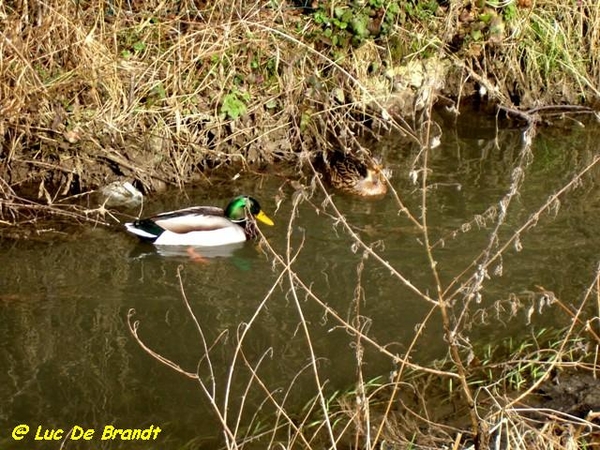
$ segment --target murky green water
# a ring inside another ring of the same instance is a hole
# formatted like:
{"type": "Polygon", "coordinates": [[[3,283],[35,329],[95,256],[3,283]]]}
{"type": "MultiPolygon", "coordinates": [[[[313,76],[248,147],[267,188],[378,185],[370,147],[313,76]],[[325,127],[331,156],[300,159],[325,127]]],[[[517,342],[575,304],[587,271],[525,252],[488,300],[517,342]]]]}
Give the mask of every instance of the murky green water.
{"type": "MultiPolygon", "coordinates": [[[[191,262],[186,255],[159,255],[119,230],[85,228],[52,242],[0,242],[0,383],[0,448],[50,448],[32,438],[37,425],[68,429],[75,425],[97,430],[91,442],[68,442],[65,448],[213,448],[220,438],[215,417],[197,384],[154,360],[131,338],[126,321],[128,310],[135,308],[141,337],[156,351],[194,373],[202,346],[182,299],[177,274],[180,267],[185,294],[210,342],[225,330],[229,333],[211,352],[215,376],[222,391],[236,338],[271,288],[275,287],[244,341],[244,356],[255,363],[268,352],[258,371],[271,388],[286,388],[307,363],[309,354],[287,275],[274,287],[280,268],[273,269],[272,258],[251,242],[234,249],[229,256],[213,258],[206,264],[191,262]],[[127,429],[160,426],[163,431],[153,443],[99,441],[105,424],[127,429]],[[23,441],[15,442],[9,433],[20,423],[32,428],[23,441]]],[[[363,286],[360,314],[369,318],[368,334],[394,352],[404,352],[430,307],[390,275],[390,270],[370,257],[358,271],[362,256],[341,226],[315,209],[324,198],[318,193],[301,206],[290,227],[293,251],[302,250],[293,268],[319,297],[343,317],[353,316],[356,286],[363,286]]],[[[435,253],[443,282],[448,284],[487,244],[494,221],[467,229],[463,226],[505,196],[521,147],[519,130],[500,132],[494,146],[494,129],[485,126],[445,130],[442,146],[432,152],[428,213],[432,242],[445,238],[435,253]]],[[[492,274],[483,294],[482,305],[545,287],[567,303],[576,303],[591,280],[598,262],[600,193],[597,168],[564,198],[555,213],[541,215],[537,227],[522,236],[520,252],[513,245],[502,260],[502,276],[492,274]]],[[[507,236],[598,153],[599,129],[577,129],[573,131],[546,131],[538,135],[519,195],[513,199],[501,236],[507,236]]],[[[378,202],[338,196],[335,203],[367,243],[381,242],[376,251],[418,288],[433,295],[435,288],[419,235],[390,195],[378,202]]],[[[261,228],[277,252],[285,256],[294,190],[279,176],[244,175],[226,188],[196,189],[162,196],[145,206],[148,213],[195,204],[225,204],[233,194],[244,193],[260,198],[264,210],[276,221],[275,228],[261,228]],[[278,210],[274,199],[285,196],[278,210]]],[[[351,336],[300,290],[300,301],[312,334],[312,346],[321,359],[322,379],[328,379],[331,390],[348,388],[355,381],[356,363],[351,336]]],[[[547,308],[528,325],[524,313],[501,325],[475,326],[470,336],[483,344],[511,335],[518,337],[543,327],[564,325],[566,319],[559,309],[547,308]]],[[[380,145],[394,176],[393,183],[404,201],[417,216],[422,196],[407,176],[415,150],[396,147],[393,137],[380,145]]],[[[446,353],[437,317],[427,325],[414,353],[415,360],[428,361],[446,353]]],[[[299,405],[314,396],[311,374],[306,370],[296,380],[289,403],[299,405]]],[[[385,375],[394,367],[386,357],[367,349],[365,371],[367,376],[385,375]]],[[[233,383],[232,410],[238,406],[249,373],[241,368],[233,383]]],[[[248,419],[264,397],[259,389],[249,390],[248,419]]],[[[206,378],[208,373],[204,364],[199,372],[206,378]]]]}

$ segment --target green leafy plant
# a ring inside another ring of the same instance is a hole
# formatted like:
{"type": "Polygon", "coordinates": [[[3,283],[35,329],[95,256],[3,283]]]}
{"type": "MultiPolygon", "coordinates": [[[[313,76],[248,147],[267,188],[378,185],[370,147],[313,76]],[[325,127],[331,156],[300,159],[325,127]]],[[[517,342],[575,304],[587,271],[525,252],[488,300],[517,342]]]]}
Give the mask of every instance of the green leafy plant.
{"type": "Polygon", "coordinates": [[[405,6],[406,11],[409,16],[416,19],[421,20],[427,20],[434,16],[436,11],[438,7],[438,3],[434,0],[423,2],[407,2],[405,6]]]}
{"type": "MultiPolygon", "coordinates": [[[[407,5],[400,6],[399,0],[370,0],[365,4],[338,4],[334,6],[326,3],[321,4],[312,16],[315,23],[320,26],[317,32],[312,35],[323,42],[328,43],[334,48],[343,48],[349,45],[357,47],[369,39],[374,39],[389,33],[393,25],[404,12],[403,8],[407,5]]],[[[428,7],[432,8],[431,4],[427,3],[428,7]]],[[[412,9],[418,8],[412,5],[412,9]]]]}
{"type": "Polygon", "coordinates": [[[137,53],[139,53],[143,52],[146,48],[147,46],[145,42],[141,41],[136,41],[132,46],[133,50],[137,53]]]}
{"type": "Polygon", "coordinates": [[[250,99],[250,95],[247,93],[243,93],[237,92],[231,92],[225,95],[223,98],[220,110],[221,114],[227,117],[232,120],[235,120],[247,112],[247,103],[250,99]]]}

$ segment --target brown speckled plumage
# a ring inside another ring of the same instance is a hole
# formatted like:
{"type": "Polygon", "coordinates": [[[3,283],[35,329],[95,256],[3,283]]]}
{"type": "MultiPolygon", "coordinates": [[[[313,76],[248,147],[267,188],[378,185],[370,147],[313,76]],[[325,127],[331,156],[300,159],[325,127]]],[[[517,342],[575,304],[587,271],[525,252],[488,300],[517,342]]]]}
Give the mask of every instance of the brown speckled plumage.
{"type": "Polygon", "coordinates": [[[337,151],[330,154],[323,158],[324,171],[330,184],[335,188],[351,194],[366,197],[373,197],[386,195],[387,189],[387,184],[380,165],[373,162],[369,163],[361,161],[351,155],[337,151]]]}

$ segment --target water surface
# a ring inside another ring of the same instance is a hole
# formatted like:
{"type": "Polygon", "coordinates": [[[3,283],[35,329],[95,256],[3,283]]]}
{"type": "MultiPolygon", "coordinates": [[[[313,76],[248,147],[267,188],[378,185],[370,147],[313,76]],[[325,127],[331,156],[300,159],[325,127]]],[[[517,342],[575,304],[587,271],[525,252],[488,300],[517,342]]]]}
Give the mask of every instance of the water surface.
{"type": "MultiPolygon", "coordinates": [[[[127,314],[133,307],[142,339],[156,351],[193,373],[202,354],[199,336],[183,302],[178,273],[191,306],[209,341],[227,332],[211,354],[216,378],[222,390],[241,323],[248,323],[270,290],[271,294],[243,343],[245,357],[255,364],[269,351],[259,371],[272,388],[286,388],[299,373],[289,404],[301,405],[314,395],[312,377],[306,369],[309,354],[288,276],[275,286],[280,270],[267,250],[249,242],[203,264],[191,261],[186,255],[159,254],[119,229],[86,227],[66,228],[64,237],[49,241],[0,241],[0,365],[5,368],[0,375],[0,447],[5,448],[47,448],[29,438],[17,443],[9,435],[16,424],[69,428],[74,425],[101,430],[107,424],[129,429],[158,425],[164,430],[155,443],[127,443],[127,448],[213,448],[220,438],[214,414],[197,384],[152,359],[133,339],[127,327],[127,314]]],[[[371,257],[365,260],[343,228],[320,210],[324,196],[317,192],[295,212],[292,203],[294,191],[282,176],[247,174],[233,182],[169,193],[147,201],[146,214],[197,204],[225,205],[232,196],[243,193],[257,197],[277,226],[261,228],[276,252],[285,256],[290,225],[292,252],[302,249],[293,269],[320,299],[344,317],[353,317],[359,285],[360,314],[368,319],[368,335],[398,354],[405,351],[431,307],[390,275],[390,270],[371,257]]],[[[494,222],[474,224],[474,218],[505,197],[521,150],[521,129],[496,131],[489,123],[445,130],[442,145],[431,153],[428,222],[442,283],[450,283],[487,245],[494,222]]],[[[544,286],[568,304],[579,302],[598,265],[600,196],[597,189],[598,170],[593,171],[549,214],[542,214],[537,226],[521,238],[522,249],[512,247],[501,260],[483,292],[482,307],[515,293],[524,299],[544,286]]],[[[499,235],[506,237],[596,155],[599,129],[543,131],[536,139],[519,194],[512,200],[507,221],[499,235]]],[[[372,202],[336,194],[336,205],[365,242],[422,291],[434,296],[435,287],[418,230],[401,214],[392,196],[372,202]]],[[[356,379],[354,339],[301,290],[299,300],[312,334],[311,344],[319,357],[322,376],[331,390],[349,388],[356,379]]],[[[392,181],[404,203],[419,217],[421,194],[408,175],[417,150],[398,146],[392,136],[378,145],[393,173],[392,181]]],[[[547,308],[529,324],[525,314],[492,326],[474,326],[470,336],[482,345],[509,336],[525,336],[537,328],[564,326],[566,319],[559,309],[547,308]]],[[[425,329],[412,357],[425,363],[446,353],[438,317],[434,317],[425,329]]],[[[387,375],[394,367],[388,358],[367,348],[365,376],[387,375]]],[[[232,409],[239,403],[249,373],[241,369],[233,382],[232,409]]],[[[249,393],[247,419],[264,397],[257,388],[249,393]]],[[[122,448],[120,444],[93,440],[76,448],[122,448]]],[[[199,370],[206,377],[206,365],[199,370]]]]}

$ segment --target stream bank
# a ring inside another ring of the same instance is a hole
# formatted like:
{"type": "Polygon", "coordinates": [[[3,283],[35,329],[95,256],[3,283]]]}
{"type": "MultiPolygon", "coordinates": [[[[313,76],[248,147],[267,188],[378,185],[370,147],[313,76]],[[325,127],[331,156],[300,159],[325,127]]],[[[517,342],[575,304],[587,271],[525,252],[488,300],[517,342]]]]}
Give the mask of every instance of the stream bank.
{"type": "MultiPolygon", "coordinates": [[[[585,2],[518,1],[501,4],[476,0],[466,2],[377,0],[366,2],[294,2],[215,5],[171,1],[101,2],[48,2],[6,2],[0,7],[3,63],[0,67],[0,131],[2,220],[14,224],[36,209],[52,215],[59,199],[96,190],[116,181],[130,181],[144,193],[161,191],[171,185],[180,188],[206,178],[211,170],[228,167],[238,170],[268,170],[269,164],[280,163],[290,167],[290,173],[307,172],[306,162],[323,153],[342,150],[349,158],[367,159],[372,156],[365,143],[394,131],[405,136],[407,145],[427,146],[433,106],[458,119],[464,99],[476,99],[485,114],[508,114],[523,123],[535,116],[522,113],[544,105],[585,104],[587,114],[598,100],[598,34],[592,31],[600,13],[585,2]]],[[[548,113],[565,114],[564,109],[548,113]]]]}

